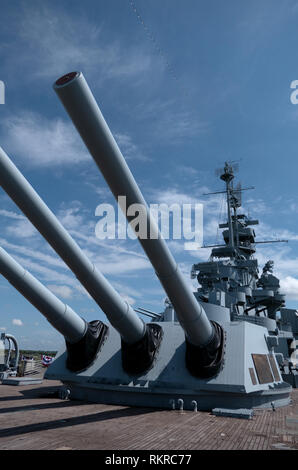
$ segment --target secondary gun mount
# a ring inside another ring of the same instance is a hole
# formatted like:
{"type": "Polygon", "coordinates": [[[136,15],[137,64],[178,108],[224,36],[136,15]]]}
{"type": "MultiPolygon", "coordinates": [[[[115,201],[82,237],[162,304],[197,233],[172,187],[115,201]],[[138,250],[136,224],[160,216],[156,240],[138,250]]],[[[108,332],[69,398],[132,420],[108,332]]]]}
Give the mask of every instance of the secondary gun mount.
{"type": "MultiPolygon", "coordinates": [[[[186,334],[186,363],[190,371],[195,375],[202,377],[216,375],[221,365],[223,346],[223,331],[221,326],[215,322],[209,321],[203,308],[197,301],[174,259],[159,231],[137,184],[127,165],[123,156],[105,121],[93,95],[82,73],[78,72],[72,72],[58,79],[53,86],[56,92],[109,186],[116,200],[121,196],[125,196],[127,206],[138,205],[138,209],[142,211],[142,216],[147,220],[148,236],[143,237],[137,236],[174,308],[180,323],[186,334]]],[[[125,213],[127,219],[130,223],[133,218],[125,213]]]]}

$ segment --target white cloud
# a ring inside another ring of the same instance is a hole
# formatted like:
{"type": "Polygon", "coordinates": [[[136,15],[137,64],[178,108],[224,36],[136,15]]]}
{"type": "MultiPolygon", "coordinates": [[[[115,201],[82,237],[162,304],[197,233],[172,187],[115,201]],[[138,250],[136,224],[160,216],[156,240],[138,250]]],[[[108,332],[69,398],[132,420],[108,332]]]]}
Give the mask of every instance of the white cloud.
{"type": "Polygon", "coordinates": [[[7,226],[6,229],[7,234],[14,237],[21,238],[29,238],[34,236],[38,233],[34,226],[31,224],[29,220],[25,219],[26,220],[20,220],[11,225],[7,226]]]}
{"type": "Polygon", "coordinates": [[[280,281],[280,292],[286,295],[286,300],[298,300],[298,279],[296,278],[297,274],[298,258],[293,255],[293,250],[288,246],[281,245],[277,245],[258,246],[257,257],[260,273],[262,268],[268,260],[274,260],[274,274],[280,281]]]}
{"type": "MultiPolygon", "coordinates": [[[[35,228],[26,217],[21,214],[18,214],[14,212],[2,209],[0,211],[0,216],[6,217],[15,221],[11,225],[6,225],[6,231],[10,236],[14,236],[20,238],[29,238],[38,234],[35,228]]],[[[5,242],[2,239],[1,242],[5,242]]]]}
{"type": "MultiPolygon", "coordinates": [[[[209,244],[222,243],[221,232],[218,226],[221,221],[221,217],[223,213],[223,203],[222,198],[218,197],[218,195],[212,195],[205,198],[202,194],[210,192],[208,188],[203,186],[195,193],[188,193],[178,188],[166,188],[162,190],[151,189],[152,197],[159,204],[166,204],[170,206],[177,204],[182,208],[184,204],[191,204],[193,209],[196,204],[203,204],[203,244],[209,244]]],[[[182,253],[185,249],[178,243],[171,243],[172,249],[177,253],[182,253]]],[[[200,249],[199,257],[206,259],[206,251],[204,255],[200,249]]],[[[182,212],[184,219],[185,217],[185,212],[182,212]]],[[[192,215],[192,222],[194,219],[192,215]]]]}
{"type": "Polygon", "coordinates": [[[290,276],[288,276],[280,280],[280,291],[281,293],[286,295],[287,298],[293,300],[297,300],[298,302],[298,279],[290,276]]]}
{"type": "Polygon", "coordinates": [[[79,228],[82,229],[82,227],[85,222],[83,218],[83,209],[80,203],[75,201],[72,203],[72,207],[65,208],[60,210],[58,214],[58,217],[63,226],[68,230],[74,230],[79,228]]]}
{"type": "Polygon", "coordinates": [[[189,178],[194,178],[198,176],[199,172],[198,170],[193,167],[185,165],[180,165],[176,167],[177,171],[177,172],[182,173],[189,178]]]}
{"type": "Polygon", "coordinates": [[[136,107],[136,111],[139,119],[145,122],[149,132],[160,144],[165,142],[169,145],[180,143],[185,141],[185,138],[195,138],[201,134],[205,134],[210,131],[211,126],[210,122],[198,115],[196,111],[185,110],[177,107],[177,101],[169,100],[150,100],[150,102],[140,102],[136,107]]]}
{"type": "Polygon", "coordinates": [[[203,233],[204,237],[215,240],[213,244],[219,243],[220,244],[224,243],[223,239],[221,235],[222,230],[220,229],[219,228],[219,222],[218,218],[213,217],[211,218],[207,217],[209,218],[205,221],[203,228],[203,233]]]}
{"type": "Polygon", "coordinates": [[[76,164],[89,159],[88,153],[86,152],[80,139],[73,126],[70,122],[64,122],[61,118],[48,119],[36,113],[26,111],[8,118],[2,122],[3,131],[2,134],[2,141],[4,146],[9,152],[25,161],[29,164],[36,167],[45,167],[72,164],[76,164]]]}
{"type": "Polygon", "coordinates": [[[195,251],[190,251],[187,253],[191,254],[189,255],[195,258],[194,262],[204,262],[208,261],[211,254],[211,249],[199,248],[201,249],[199,249],[195,251]]]}
{"type": "Polygon", "coordinates": [[[124,300],[130,305],[134,305],[135,303],[135,299],[134,299],[130,296],[127,295],[127,294],[120,292],[119,293],[120,295],[123,299],[124,300]]]}
{"type": "Polygon", "coordinates": [[[18,319],[13,319],[12,322],[13,325],[19,326],[23,326],[23,324],[22,320],[18,319]]]}
{"type": "Polygon", "coordinates": [[[101,255],[95,263],[99,270],[105,275],[112,274],[120,275],[135,271],[146,269],[153,269],[148,259],[136,258],[123,256],[120,258],[116,255],[111,255],[107,254],[105,257],[101,255]]]}
{"type": "Polygon", "coordinates": [[[183,189],[173,187],[160,190],[155,188],[151,189],[152,197],[159,203],[165,203],[169,205],[174,204],[190,204],[194,205],[199,203],[203,204],[204,210],[206,213],[206,215],[214,214],[218,215],[220,208],[221,203],[221,199],[218,195],[207,196],[209,197],[203,195],[210,192],[209,188],[205,186],[201,186],[195,193],[193,191],[187,192],[183,189]]]}
{"type": "Polygon", "coordinates": [[[33,350],[45,350],[54,351],[66,345],[62,335],[53,328],[51,327],[46,328],[48,329],[34,328],[31,330],[29,335],[18,336],[18,340],[20,348],[24,349],[33,350]]]}
{"type": "Polygon", "coordinates": [[[4,209],[1,209],[0,212],[0,216],[2,216],[14,219],[21,220],[26,220],[25,216],[24,216],[20,214],[15,213],[11,211],[8,211],[4,209]]]}
{"type": "Polygon", "coordinates": [[[197,202],[197,199],[193,196],[186,193],[178,189],[174,188],[168,188],[170,189],[156,190],[151,191],[153,192],[158,203],[164,203],[170,206],[170,205],[175,204],[193,204],[197,202]]]}
{"type": "Polygon", "coordinates": [[[167,245],[172,253],[176,253],[176,254],[180,253],[184,253],[185,249],[184,248],[184,241],[171,240],[167,240],[167,245]]]}
{"type": "Polygon", "coordinates": [[[175,144],[180,141],[187,137],[194,137],[199,134],[208,132],[210,129],[210,124],[206,121],[201,120],[189,112],[183,111],[178,112],[169,112],[162,117],[156,123],[156,132],[164,139],[169,143],[175,144]]]}
{"type": "Polygon", "coordinates": [[[148,157],[144,155],[144,154],[136,144],[132,141],[132,137],[127,134],[121,133],[116,133],[115,132],[114,137],[122,153],[126,160],[137,160],[145,162],[145,161],[149,161],[152,160],[148,157]]]}
{"type": "Polygon", "coordinates": [[[83,70],[87,75],[96,77],[96,84],[102,83],[107,79],[118,77],[135,77],[146,74],[152,65],[151,56],[137,46],[124,48],[119,40],[111,39],[103,29],[103,25],[96,21],[88,20],[85,15],[73,16],[68,8],[65,13],[61,8],[51,8],[45,4],[41,5],[39,1],[37,5],[26,6],[20,13],[14,30],[18,31],[17,40],[23,44],[23,53],[18,55],[18,69],[30,67],[30,76],[34,79],[44,78],[53,80],[65,73],[75,70],[83,70]]]}
{"type": "Polygon", "coordinates": [[[27,247],[13,244],[4,239],[0,238],[0,246],[14,252],[20,253],[30,258],[33,258],[46,263],[50,265],[59,267],[66,268],[65,264],[60,258],[46,254],[40,250],[33,250],[27,247]]]}
{"type": "Polygon", "coordinates": [[[138,299],[142,295],[140,291],[132,287],[122,283],[118,281],[114,281],[116,282],[113,282],[113,286],[119,291],[117,292],[122,292],[121,296],[122,295],[133,297],[137,297],[138,299]]]}
{"type": "MultiPolygon", "coordinates": [[[[140,258],[147,260],[147,257],[141,251],[136,251],[128,248],[126,244],[126,240],[113,240],[107,239],[101,240],[93,236],[87,235],[83,233],[83,228],[88,226],[88,224],[84,224],[84,227],[81,228],[81,231],[75,230],[69,230],[70,234],[74,236],[77,239],[81,241],[81,244],[85,244],[89,249],[90,257],[93,256],[91,249],[91,247],[97,250],[100,246],[102,250],[103,249],[108,250],[109,253],[119,254],[125,254],[140,258]]],[[[94,256],[98,256],[95,252],[94,256]]],[[[138,243],[137,246],[139,248],[138,243]]]]}
{"type": "Polygon", "coordinates": [[[47,285],[47,288],[53,292],[53,293],[59,297],[66,299],[69,299],[73,297],[73,291],[69,286],[63,285],[59,285],[49,284],[51,285],[47,285]]]}
{"type": "Polygon", "coordinates": [[[244,209],[245,212],[249,212],[249,213],[261,215],[264,214],[268,214],[272,213],[272,206],[269,206],[261,199],[250,198],[246,200],[244,205],[247,206],[248,211],[244,209]]]}
{"type": "Polygon", "coordinates": [[[27,258],[19,257],[21,256],[15,254],[14,259],[21,264],[24,268],[29,270],[32,273],[37,273],[39,279],[40,277],[43,281],[52,282],[60,282],[61,284],[65,284],[77,289],[78,282],[75,278],[65,274],[59,272],[55,270],[42,265],[39,263],[31,260],[27,258]]]}
{"type": "Polygon", "coordinates": [[[279,239],[293,241],[297,241],[298,239],[298,234],[290,231],[287,229],[285,229],[277,227],[277,228],[273,227],[268,224],[261,222],[260,223],[256,229],[257,236],[260,241],[261,238],[267,240],[267,239],[272,240],[279,239]]]}

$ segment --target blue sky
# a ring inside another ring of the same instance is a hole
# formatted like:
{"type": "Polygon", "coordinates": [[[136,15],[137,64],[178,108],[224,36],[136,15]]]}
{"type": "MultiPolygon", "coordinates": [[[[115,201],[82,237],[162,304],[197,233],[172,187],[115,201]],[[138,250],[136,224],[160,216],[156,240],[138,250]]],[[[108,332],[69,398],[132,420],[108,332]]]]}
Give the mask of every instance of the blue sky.
{"type": "MultiPolygon", "coordinates": [[[[219,1],[182,0],[128,0],[14,1],[2,0],[0,20],[0,78],[5,84],[5,104],[0,106],[0,144],[87,254],[113,285],[132,305],[162,311],[165,295],[139,245],[134,240],[97,240],[95,236],[95,208],[102,203],[114,203],[110,191],[74,129],[52,88],[53,82],[62,74],[75,70],[83,72],[116,139],[148,203],[199,202],[204,203],[204,243],[220,241],[217,225],[220,220],[221,196],[202,197],[202,193],[223,189],[213,170],[223,165],[225,160],[240,160],[238,176],[244,186],[255,186],[255,190],[244,192],[243,207],[262,223],[255,228],[258,239],[289,238],[289,244],[259,245],[258,256],[261,268],[268,259],[273,259],[290,307],[298,304],[298,203],[296,182],[298,170],[298,106],[291,103],[291,81],[298,79],[297,43],[298,39],[298,0],[219,1]]],[[[0,194],[0,245],[57,295],[87,320],[104,319],[102,312],[79,284],[73,275],[1,189],[0,194]]],[[[37,311],[1,277],[0,282],[1,301],[0,329],[15,335],[23,348],[57,349],[64,341],[37,311]]],[[[187,278],[193,263],[208,258],[210,251],[186,252],[180,242],[170,240],[169,245],[187,278]]]]}

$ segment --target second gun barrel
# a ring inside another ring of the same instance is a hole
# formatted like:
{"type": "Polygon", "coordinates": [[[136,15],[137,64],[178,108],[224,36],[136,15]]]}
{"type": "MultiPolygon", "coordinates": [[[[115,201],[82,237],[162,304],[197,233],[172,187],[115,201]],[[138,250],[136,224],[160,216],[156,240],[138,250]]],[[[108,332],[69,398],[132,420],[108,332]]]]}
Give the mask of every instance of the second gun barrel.
{"type": "Polygon", "coordinates": [[[84,335],[88,326],[85,321],[67,305],[61,301],[47,288],[32,275],[27,271],[12,257],[0,246],[0,273],[36,308],[43,314],[46,318],[65,338],[70,343],[77,343],[84,335]]]}
{"type": "Polygon", "coordinates": [[[124,340],[130,344],[138,341],[143,338],[146,330],[144,322],[139,318],[132,308],[118,293],[101,273],[88,258],[55,216],[10,159],[0,146],[0,184],[6,192],[59,255],[69,267],[91,296],[101,308],[111,323],[118,331],[124,340]]]}

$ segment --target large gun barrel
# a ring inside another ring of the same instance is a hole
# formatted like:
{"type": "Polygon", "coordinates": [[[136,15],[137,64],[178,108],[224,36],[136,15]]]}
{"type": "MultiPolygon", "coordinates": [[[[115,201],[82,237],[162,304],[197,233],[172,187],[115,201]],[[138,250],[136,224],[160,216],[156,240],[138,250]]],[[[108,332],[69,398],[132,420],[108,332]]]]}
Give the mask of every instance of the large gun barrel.
{"type": "Polygon", "coordinates": [[[0,246],[0,273],[36,308],[43,314],[46,318],[65,338],[69,343],[76,343],[85,335],[87,326],[85,321],[67,305],[61,301],[47,288],[32,275],[27,271],[12,257],[0,246]]]}
{"type": "MultiPolygon", "coordinates": [[[[102,173],[116,199],[125,195],[127,207],[137,204],[146,219],[151,237],[138,237],[177,314],[180,323],[184,329],[190,347],[209,349],[213,358],[222,343],[218,329],[219,325],[210,322],[203,308],[197,301],[190,287],[187,283],[159,231],[152,217],[141,192],[128,167],[125,160],[104,119],[93,95],[82,73],[78,72],[72,72],[58,79],[54,85],[54,89],[102,173]]],[[[133,219],[125,214],[129,223],[133,219]]]]}
{"type": "Polygon", "coordinates": [[[36,192],[25,178],[16,167],[0,146],[0,184],[6,192],[69,267],[73,272],[81,283],[101,308],[108,318],[110,322],[118,331],[125,342],[129,344],[133,344],[141,340],[146,335],[146,327],[142,320],[139,318],[132,308],[115,290],[102,274],[86,256],[81,249],[36,192]]]}
{"type": "Polygon", "coordinates": [[[74,371],[79,371],[84,369],[92,363],[100,347],[106,336],[107,330],[107,326],[99,320],[87,322],[82,318],[70,307],[57,298],[54,294],[25,269],[0,246],[0,273],[36,308],[40,311],[54,328],[64,336],[66,345],[67,353],[66,365],[69,370],[74,371]]]}

